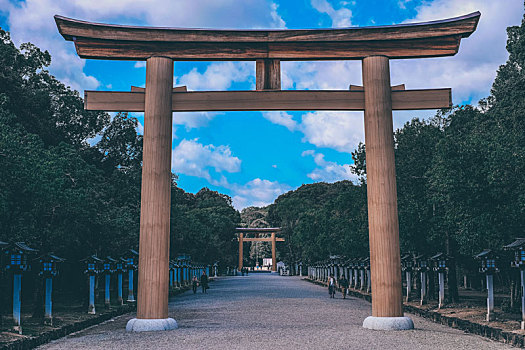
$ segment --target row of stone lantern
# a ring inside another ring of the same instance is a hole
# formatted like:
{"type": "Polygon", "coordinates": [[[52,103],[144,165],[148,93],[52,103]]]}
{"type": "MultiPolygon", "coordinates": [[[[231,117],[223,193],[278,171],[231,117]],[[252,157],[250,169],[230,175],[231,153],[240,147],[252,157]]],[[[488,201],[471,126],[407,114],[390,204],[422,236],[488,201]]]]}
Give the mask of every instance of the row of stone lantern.
{"type": "Polygon", "coordinates": [[[22,284],[22,276],[31,270],[32,266],[32,262],[37,262],[39,269],[38,275],[42,277],[45,281],[44,312],[44,323],[52,325],[52,292],[53,278],[57,276],[58,272],[58,265],[66,260],[57,256],[52,253],[48,253],[37,257],[38,250],[31,248],[23,242],[19,242],[8,244],[4,242],[0,242],[1,257],[3,262],[4,269],[13,280],[13,311],[12,316],[14,324],[14,330],[22,334],[21,322],[22,284]]]}
{"type": "Polygon", "coordinates": [[[330,256],[330,259],[320,262],[314,263],[308,267],[308,275],[309,279],[320,282],[325,283],[327,282],[329,277],[332,275],[338,280],[344,276],[349,281],[349,287],[353,289],[369,292],[371,291],[370,266],[370,261],[369,257],[348,259],[341,256],[330,256]]]}
{"type": "Polygon", "coordinates": [[[178,288],[190,284],[193,277],[201,278],[200,277],[204,271],[210,278],[212,272],[216,278],[217,276],[218,261],[212,265],[207,265],[196,263],[192,263],[190,255],[181,255],[175,260],[170,261],[169,270],[169,282],[170,288],[178,288]]]}
{"type": "Polygon", "coordinates": [[[406,283],[406,301],[409,301],[411,292],[412,290],[413,272],[419,273],[420,277],[420,304],[422,305],[427,303],[428,294],[427,290],[428,278],[428,273],[432,271],[436,272],[438,276],[439,293],[438,294],[438,308],[443,308],[445,301],[445,277],[449,267],[450,257],[441,252],[429,257],[423,254],[419,255],[415,255],[409,254],[402,257],[401,262],[402,271],[405,273],[406,283]]]}
{"type": "MultiPolygon", "coordinates": [[[[22,275],[30,271],[36,261],[40,269],[38,273],[45,281],[44,314],[44,320],[45,324],[53,325],[52,312],[52,294],[53,278],[59,274],[59,265],[66,260],[51,253],[38,256],[38,250],[31,248],[23,242],[9,244],[0,241],[0,249],[2,253],[0,257],[0,264],[13,280],[13,314],[14,330],[22,334],[21,321],[21,300],[22,275]]],[[[134,302],[134,274],[138,266],[138,252],[130,248],[118,260],[108,256],[104,258],[93,255],[81,260],[85,265],[85,273],[88,277],[89,292],[88,313],[95,314],[95,289],[97,276],[103,277],[104,285],[104,302],[107,309],[111,305],[110,292],[111,276],[117,274],[117,294],[118,302],[121,306],[124,302],[123,295],[123,274],[127,272],[128,276],[128,293],[127,302],[134,302]]],[[[170,287],[179,287],[190,284],[193,277],[199,278],[205,270],[208,275],[212,272],[217,276],[218,265],[217,261],[213,266],[192,263],[190,256],[182,255],[170,263],[170,287]]]]}
{"type": "Polygon", "coordinates": [[[86,258],[81,260],[86,266],[84,273],[88,276],[89,292],[88,313],[92,314],[96,314],[95,305],[95,294],[96,276],[104,277],[104,303],[106,308],[109,308],[111,303],[110,292],[111,276],[117,273],[117,301],[121,306],[124,302],[123,295],[123,274],[127,272],[129,280],[128,283],[128,295],[127,302],[135,302],[134,291],[134,273],[137,269],[138,265],[138,254],[134,249],[130,249],[117,260],[109,256],[101,258],[96,255],[92,255],[86,258]]]}

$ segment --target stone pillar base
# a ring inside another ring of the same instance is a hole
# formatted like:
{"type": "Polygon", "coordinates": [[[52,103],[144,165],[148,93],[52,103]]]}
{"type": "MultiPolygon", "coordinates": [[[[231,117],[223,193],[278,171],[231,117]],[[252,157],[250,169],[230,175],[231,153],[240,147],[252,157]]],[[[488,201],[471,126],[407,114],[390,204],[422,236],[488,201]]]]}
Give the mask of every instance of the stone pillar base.
{"type": "Polygon", "coordinates": [[[376,317],[370,316],[365,319],[363,323],[363,327],[365,328],[377,330],[409,330],[414,328],[413,321],[408,317],[376,317]]]}
{"type": "Polygon", "coordinates": [[[160,331],[177,329],[178,327],[177,323],[174,319],[170,318],[162,319],[140,319],[134,318],[129,320],[126,326],[126,331],[131,332],[156,331],[160,331]]]}

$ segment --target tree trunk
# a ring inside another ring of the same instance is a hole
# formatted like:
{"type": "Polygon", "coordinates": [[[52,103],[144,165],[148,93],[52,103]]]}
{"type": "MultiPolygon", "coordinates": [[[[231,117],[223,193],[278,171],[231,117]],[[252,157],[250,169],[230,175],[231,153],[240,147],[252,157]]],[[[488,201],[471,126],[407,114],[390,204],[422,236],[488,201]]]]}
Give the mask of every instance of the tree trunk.
{"type": "Polygon", "coordinates": [[[449,230],[446,230],[447,234],[446,235],[446,254],[453,259],[449,263],[450,266],[448,272],[448,302],[455,303],[459,301],[458,285],[457,278],[457,268],[456,264],[457,260],[457,254],[455,242],[453,240],[450,235],[449,230]]]}
{"type": "Polygon", "coordinates": [[[448,272],[448,302],[451,303],[455,303],[459,301],[459,297],[457,279],[457,274],[456,259],[454,259],[450,262],[450,266],[448,272]]]}
{"type": "Polygon", "coordinates": [[[35,280],[33,294],[33,307],[32,318],[39,319],[43,319],[44,315],[44,298],[43,287],[44,279],[39,276],[34,276],[35,280]]]}

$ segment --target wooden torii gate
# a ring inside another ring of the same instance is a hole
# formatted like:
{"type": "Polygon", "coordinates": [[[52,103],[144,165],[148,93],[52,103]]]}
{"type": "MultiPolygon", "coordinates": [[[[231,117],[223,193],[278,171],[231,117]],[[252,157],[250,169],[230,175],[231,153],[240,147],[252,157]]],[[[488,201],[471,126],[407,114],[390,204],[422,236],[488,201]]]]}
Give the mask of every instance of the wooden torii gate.
{"type": "Polygon", "coordinates": [[[271,272],[277,272],[276,263],[276,242],[283,242],[286,240],[284,238],[276,237],[276,233],[280,232],[282,228],[276,227],[278,228],[235,228],[239,235],[238,237],[239,243],[239,259],[238,270],[240,271],[243,267],[243,242],[255,242],[259,241],[264,242],[272,242],[272,265],[271,272]],[[259,233],[271,233],[271,237],[259,237],[259,233]],[[255,234],[254,238],[250,237],[250,238],[244,236],[244,234],[248,234],[250,233],[255,234]]]}
{"type": "Polygon", "coordinates": [[[476,28],[481,13],[476,12],[462,17],[424,23],[358,28],[298,30],[213,30],[162,28],[110,25],[82,21],[55,16],[58,29],[65,39],[74,42],[79,58],[146,61],[146,86],[144,92],[118,92],[86,91],[84,108],[93,110],[145,112],[140,230],[139,268],[137,319],[130,320],[127,330],[149,330],[175,328],[177,323],[168,317],[168,267],[170,203],[172,112],[185,111],[308,110],[364,110],[367,172],[368,211],[372,285],[372,316],[365,320],[363,327],[385,329],[411,328],[413,322],[403,317],[396,185],[393,136],[392,110],[413,110],[445,108],[451,106],[451,89],[415,90],[392,90],[390,83],[389,59],[453,56],[458,52],[461,39],[470,36],[476,28]],[[173,91],[173,61],[256,61],[256,91],[241,91],[195,92],[173,91]],[[280,91],[280,60],[362,60],[363,88],[334,91],[280,91]]]}

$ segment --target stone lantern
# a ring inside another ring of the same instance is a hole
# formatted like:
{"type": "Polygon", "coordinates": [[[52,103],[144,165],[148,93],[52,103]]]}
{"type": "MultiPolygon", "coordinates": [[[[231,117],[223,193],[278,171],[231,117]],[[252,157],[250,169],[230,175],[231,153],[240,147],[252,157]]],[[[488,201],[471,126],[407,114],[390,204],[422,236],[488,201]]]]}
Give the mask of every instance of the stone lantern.
{"type": "Polygon", "coordinates": [[[412,286],[412,272],[414,268],[414,259],[412,255],[411,254],[407,254],[401,259],[402,267],[402,271],[404,271],[406,276],[406,302],[410,301],[409,300],[410,295],[412,286]]]}
{"type": "Polygon", "coordinates": [[[214,262],[213,267],[214,277],[217,277],[218,263],[219,262],[214,262]]]}
{"type": "Polygon", "coordinates": [[[132,249],[128,249],[121,259],[125,262],[125,267],[128,273],[128,295],[127,302],[135,302],[134,293],[134,272],[137,268],[138,264],[138,259],[139,253],[132,249]]]}
{"type": "Polygon", "coordinates": [[[102,272],[105,276],[105,308],[109,309],[110,307],[110,288],[111,276],[116,270],[116,263],[117,261],[109,256],[108,256],[104,259],[103,264],[102,272]]]}
{"type": "Polygon", "coordinates": [[[450,259],[446,254],[442,253],[438,253],[429,259],[434,262],[434,271],[438,272],[439,292],[439,296],[438,309],[442,308],[444,304],[444,299],[445,295],[444,291],[445,283],[445,274],[448,270],[448,266],[450,259]]]}
{"type": "Polygon", "coordinates": [[[182,282],[183,284],[187,284],[189,282],[188,279],[188,265],[186,260],[185,259],[181,259],[182,273],[182,282]]]}
{"type": "Polygon", "coordinates": [[[366,280],[367,290],[366,288],[367,293],[370,293],[371,291],[371,275],[370,262],[370,258],[368,257],[364,259],[364,268],[366,272],[366,280]]]}
{"type": "Polygon", "coordinates": [[[494,314],[494,298],[493,279],[493,275],[499,271],[496,265],[496,261],[499,257],[490,249],[486,249],[479,253],[474,258],[480,261],[480,265],[479,272],[486,275],[487,293],[488,291],[487,302],[487,310],[486,321],[492,321],[495,319],[494,314]]]}
{"type": "Polygon", "coordinates": [[[40,266],[40,270],[39,275],[45,279],[45,287],[44,324],[53,325],[52,312],[52,282],[54,277],[58,275],[58,265],[66,260],[54,255],[51,252],[38,258],[40,266]]]}
{"type": "Polygon", "coordinates": [[[178,260],[174,260],[172,264],[173,268],[173,282],[175,287],[179,287],[181,286],[180,281],[180,261],[178,260]]]}
{"type": "MultiPolygon", "coordinates": [[[[525,238],[517,238],[515,241],[503,247],[506,250],[514,251],[515,256],[514,260],[511,264],[512,267],[519,268],[521,280],[521,290],[525,292],[525,238]]],[[[525,293],[522,293],[522,314],[521,329],[525,331],[525,293]]]]}
{"type": "Polygon", "coordinates": [[[96,314],[95,307],[95,279],[99,272],[102,266],[103,260],[94,255],[91,256],[86,258],[81,261],[86,263],[86,270],[83,272],[88,275],[89,279],[89,299],[88,314],[96,314]]]}
{"type": "Polygon", "coordinates": [[[174,288],[174,278],[175,264],[173,260],[170,260],[168,266],[169,283],[169,287],[172,288],[174,288]]]}
{"type": "Polygon", "coordinates": [[[365,258],[361,258],[360,260],[359,258],[359,263],[360,281],[360,290],[363,291],[365,287],[365,258]]]}
{"type": "Polygon", "coordinates": [[[23,242],[15,242],[17,243],[7,245],[4,249],[4,253],[7,259],[5,268],[7,272],[12,273],[13,277],[13,310],[14,330],[22,334],[21,321],[21,292],[22,282],[21,284],[22,274],[31,270],[31,266],[29,262],[29,257],[37,252],[37,250],[29,247],[23,242]]]}
{"type": "Polygon", "coordinates": [[[353,288],[354,284],[354,277],[355,279],[354,272],[354,264],[353,259],[348,259],[346,263],[347,263],[348,268],[348,272],[349,288],[353,288]]]}
{"type": "Polygon", "coordinates": [[[125,265],[123,259],[117,259],[115,263],[115,270],[117,274],[117,301],[119,305],[123,305],[123,274],[125,271],[125,265]]]}
{"type": "Polygon", "coordinates": [[[426,304],[427,300],[427,273],[429,269],[428,261],[426,256],[422,254],[423,255],[420,255],[415,258],[416,262],[416,270],[420,272],[421,284],[421,296],[420,303],[421,305],[426,304]]]}

